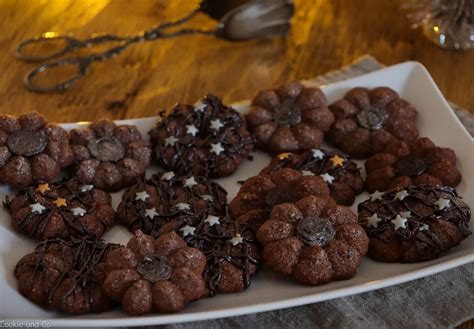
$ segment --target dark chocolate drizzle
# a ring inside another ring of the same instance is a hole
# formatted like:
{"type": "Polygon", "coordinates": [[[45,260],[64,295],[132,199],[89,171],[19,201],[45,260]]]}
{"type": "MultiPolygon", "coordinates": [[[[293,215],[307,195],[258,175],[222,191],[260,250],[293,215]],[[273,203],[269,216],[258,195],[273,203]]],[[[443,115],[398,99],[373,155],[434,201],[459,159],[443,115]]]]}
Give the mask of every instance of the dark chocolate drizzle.
{"type": "Polygon", "coordinates": [[[395,195],[400,190],[394,190],[383,193],[382,200],[369,201],[370,199],[363,202],[358,205],[359,217],[360,222],[370,237],[376,237],[383,240],[382,233],[394,225],[390,222],[401,212],[411,211],[411,216],[407,222],[407,228],[402,228],[395,231],[397,236],[403,240],[407,240],[416,239],[425,245],[428,244],[432,247],[442,250],[444,249],[440,239],[430,230],[419,230],[425,224],[441,220],[449,221],[455,224],[463,236],[466,237],[470,234],[469,225],[471,214],[469,206],[461,200],[454,188],[428,185],[419,185],[402,188],[410,194],[402,200],[395,199],[395,195]],[[378,224],[377,228],[371,227],[367,227],[367,218],[375,213],[377,213],[378,217],[382,219],[378,224]],[[451,202],[449,207],[439,210],[435,202],[440,198],[448,199],[451,202]],[[424,208],[424,212],[417,211],[412,205],[417,203],[422,204],[424,208]]]}

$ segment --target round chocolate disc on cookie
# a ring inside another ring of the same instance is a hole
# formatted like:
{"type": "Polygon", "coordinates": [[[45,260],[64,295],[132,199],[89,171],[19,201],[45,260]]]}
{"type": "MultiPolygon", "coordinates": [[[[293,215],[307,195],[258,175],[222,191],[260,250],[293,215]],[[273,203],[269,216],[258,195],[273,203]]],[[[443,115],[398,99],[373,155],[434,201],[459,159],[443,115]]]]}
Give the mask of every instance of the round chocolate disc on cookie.
{"type": "Polygon", "coordinates": [[[125,148],[116,137],[107,136],[96,139],[90,140],[87,145],[90,153],[93,157],[101,161],[117,161],[123,158],[125,154],[125,148]]]}
{"type": "Polygon", "coordinates": [[[48,143],[48,138],[45,133],[41,131],[20,130],[13,133],[8,137],[7,141],[7,145],[12,153],[17,154],[15,155],[30,156],[35,155],[41,153],[46,147],[48,143]]]}

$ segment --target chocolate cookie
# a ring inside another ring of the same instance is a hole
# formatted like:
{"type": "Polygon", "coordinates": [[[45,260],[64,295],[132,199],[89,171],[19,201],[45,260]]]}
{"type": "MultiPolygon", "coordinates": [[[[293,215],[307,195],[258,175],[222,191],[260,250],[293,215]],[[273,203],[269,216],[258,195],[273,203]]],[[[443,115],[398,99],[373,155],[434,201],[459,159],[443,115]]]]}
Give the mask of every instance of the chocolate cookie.
{"type": "Polygon", "coordinates": [[[359,205],[359,221],[366,230],[370,240],[368,255],[375,259],[384,262],[400,262],[407,263],[424,261],[436,258],[440,256],[457,245],[470,234],[469,225],[471,214],[469,206],[459,197],[454,189],[450,187],[423,185],[406,187],[402,189],[382,193],[378,192],[373,193],[370,198],[359,205]]]}
{"type": "Polygon", "coordinates": [[[394,140],[411,141],[419,135],[415,122],[417,111],[414,106],[399,97],[395,91],[387,87],[378,87],[371,90],[360,87],[356,87],[347,92],[343,99],[336,102],[329,107],[337,118],[329,133],[330,141],[344,152],[355,158],[365,158],[382,151],[387,143],[394,140]]]}
{"type": "Polygon", "coordinates": [[[206,267],[204,273],[204,279],[206,283],[206,296],[213,296],[217,293],[225,293],[238,292],[242,291],[250,286],[251,277],[256,273],[259,263],[259,256],[253,233],[249,230],[248,225],[237,223],[226,216],[221,216],[209,215],[199,220],[191,221],[188,219],[181,218],[174,220],[163,226],[159,233],[162,234],[173,231],[180,235],[186,242],[190,246],[198,249],[202,251],[206,257],[207,261],[206,267]]]}
{"type": "Polygon", "coordinates": [[[364,182],[360,173],[360,168],[343,152],[318,149],[313,149],[302,154],[284,153],[276,156],[269,165],[260,172],[266,174],[284,168],[290,168],[300,170],[304,176],[320,176],[325,180],[329,187],[331,197],[339,204],[349,206],[354,202],[355,197],[363,191],[364,187],[364,182]]]}
{"type": "Polygon", "coordinates": [[[256,95],[246,116],[251,132],[255,135],[257,146],[273,154],[284,152],[299,152],[319,147],[323,140],[324,133],[329,130],[335,119],[334,115],[327,107],[327,100],[324,94],[319,88],[305,87],[298,81],[292,81],[282,85],[275,89],[261,91],[256,95]]]}
{"type": "Polygon", "coordinates": [[[74,177],[85,184],[92,184],[98,188],[108,192],[113,192],[132,185],[136,183],[137,179],[143,177],[148,166],[151,160],[151,145],[142,140],[142,136],[136,127],[132,125],[116,125],[112,120],[99,120],[84,128],[73,129],[70,133],[70,143],[74,153],[75,166],[74,173],[74,177]]]}
{"type": "Polygon", "coordinates": [[[247,180],[230,206],[231,214],[236,217],[238,223],[247,223],[257,231],[256,236],[263,248],[262,255],[263,262],[272,269],[284,275],[291,275],[299,282],[309,285],[319,285],[335,280],[348,279],[355,275],[362,256],[366,253],[368,246],[368,238],[362,227],[358,224],[356,215],[347,207],[338,205],[329,197],[329,190],[323,180],[316,176],[304,176],[298,171],[287,168],[269,174],[253,177],[247,180]]]}
{"type": "Polygon", "coordinates": [[[55,239],[43,241],[33,252],[22,257],[16,265],[14,274],[18,281],[18,288],[20,293],[36,304],[49,309],[54,309],[61,312],[79,314],[91,312],[102,312],[112,308],[113,302],[103,294],[101,286],[105,276],[103,263],[110,252],[119,246],[114,244],[107,244],[100,240],[84,238],[73,238],[69,240],[55,239]]]}
{"type": "Polygon", "coordinates": [[[73,179],[67,181],[50,184],[46,183],[21,189],[11,200],[7,197],[4,204],[11,216],[12,228],[27,235],[40,239],[63,238],[86,236],[100,237],[115,224],[115,213],[111,205],[111,197],[105,192],[97,189],[91,185],[84,185],[73,179]]]}
{"type": "Polygon", "coordinates": [[[192,221],[199,220],[208,215],[223,216],[226,212],[226,203],[227,193],[220,185],[199,176],[176,176],[174,172],[159,171],[145,181],[140,181],[125,191],[122,196],[122,201],[116,210],[122,224],[132,232],[138,229],[149,235],[155,233],[165,224],[177,218],[188,218],[192,221]]]}
{"type": "Polygon", "coordinates": [[[366,188],[369,192],[390,190],[394,188],[420,184],[443,185],[455,187],[461,182],[461,173],[455,168],[456,156],[452,149],[437,147],[429,138],[419,138],[407,143],[399,140],[393,141],[387,144],[383,152],[374,155],[367,160],[365,164],[367,175],[366,184],[366,188]]]}
{"type": "Polygon", "coordinates": [[[103,286],[103,291],[108,298],[117,302],[121,302],[123,310],[130,315],[139,315],[154,312],[167,313],[180,311],[188,302],[202,298],[205,292],[205,286],[202,274],[206,265],[206,259],[202,252],[194,248],[188,247],[184,241],[174,232],[162,235],[160,238],[156,239],[137,230],[134,237],[129,241],[126,248],[118,248],[109,253],[105,265],[107,273],[103,286]]]}
{"type": "Polygon", "coordinates": [[[24,187],[33,183],[39,183],[50,182],[60,174],[60,170],[72,164],[74,156],[68,141],[68,134],[64,129],[55,124],[48,123],[45,118],[36,112],[32,112],[17,117],[6,115],[0,116],[0,181],[8,184],[15,188],[19,188],[24,187]]]}
{"type": "Polygon", "coordinates": [[[149,133],[151,141],[154,145],[157,159],[160,165],[179,174],[194,175],[210,177],[222,177],[230,175],[237,170],[243,158],[247,157],[253,148],[253,140],[246,127],[246,123],[237,111],[223,104],[220,98],[209,94],[193,106],[181,104],[176,105],[163,120],[159,121],[149,133]]]}

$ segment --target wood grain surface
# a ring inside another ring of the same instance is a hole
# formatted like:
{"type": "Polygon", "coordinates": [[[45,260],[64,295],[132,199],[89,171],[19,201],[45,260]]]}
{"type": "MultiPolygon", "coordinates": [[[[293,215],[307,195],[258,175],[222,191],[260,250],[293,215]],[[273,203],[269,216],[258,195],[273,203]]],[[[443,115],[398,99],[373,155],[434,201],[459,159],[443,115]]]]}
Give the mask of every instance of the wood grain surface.
{"type": "MultiPolygon", "coordinates": [[[[411,29],[398,1],[362,0],[295,0],[296,12],[291,30],[286,37],[263,41],[232,43],[207,36],[191,36],[134,45],[117,57],[104,63],[94,64],[89,74],[67,92],[52,94],[38,94],[27,91],[23,83],[24,75],[39,64],[22,62],[14,58],[15,47],[23,40],[47,31],[73,34],[79,37],[85,37],[92,33],[111,33],[132,34],[169,19],[184,16],[196,2],[191,0],[80,0],[1,0],[0,8],[0,113],[18,114],[37,109],[52,121],[62,122],[89,121],[105,117],[115,119],[151,116],[179,102],[193,102],[206,93],[211,92],[223,97],[227,103],[252,97],[259,89],[269,87],[286,80],[310,78],[349,63],[363,54],[372,54],[381,62],[388,65],[410,60],[418,61],[425,65],[447,98],[474,113],[474,52],[462,52],[443,50],[426,39],[419,30],[411,29]]],[[[200,16],[190,25],[212,27],[216,23],[205,16],[200,16]]],[[[463,325],[462,328],[473,328],[472,321],[463,325]]]]}

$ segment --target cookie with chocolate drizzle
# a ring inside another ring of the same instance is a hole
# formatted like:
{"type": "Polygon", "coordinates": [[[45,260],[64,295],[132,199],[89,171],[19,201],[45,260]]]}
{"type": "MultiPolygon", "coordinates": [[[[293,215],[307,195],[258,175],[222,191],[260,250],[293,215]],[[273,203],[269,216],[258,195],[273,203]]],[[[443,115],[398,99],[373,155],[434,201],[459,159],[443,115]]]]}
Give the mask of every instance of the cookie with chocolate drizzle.
{"type": "Polygon", "coordinates": [[[192,222],[205,215],[223,216],[226,212],[227,206],[226,201],[227,193],[218,183],[212,182],[201,176],[177,176],[173,171],[167,172],[160,170],[145,181],[140,180],[133,186],[124,191],[122,200],[117,209],[117,213],[121,223],[132,232],[139,229],[148,234],[154,234],[165,224],[177,218],[184,218],[192,222]]]}
{"type": "Polygon", "coordinates": [[[370,239],[369,256],[377,260],[385,262],[418,262],[433,259],[442,255],[452,248],[458,245],[470,234],[469,225],[471,214],[470,208],[462,199],[453,188],[444,186],[418,185],[392,190],[384,193],[376,192],[371,195],[369,199],[359,204],[359,221],[366,231],[370,239]]]}
{"type": "Polygon", "coordinates": [[[105,278],[104,262],[111,251],[119,247],[119,245],[106,243],[101,240],[86,238],[72,238],[68,240],[58,239],[45,240],[35,248],[34,252],[26,255],[19,260],[15,267],[14,274],[18,281],[19,292],[33,302],[48,309],[54,309],[60,312],[78,314],[93,312],[97,313],[111,309],[115,303],[103,294],[101,285],[105,278]]]}
{"type": "Polygon", "coordinates": [[[153,143],[156,157],[160,165],[179,174],[190,174],[215,178],[228,176],[237,170],[243,158],[247,157],[253,148],[253,139],[247,129],[246,122],[236,110],[223,104],[219,97],[209,94],[193,105],[178,104],[170,110],[164,119],[160,119],[155,126],[149,133],[151,142],[153,143]]]}
{"type": "Polygon", "coordinates": [[[360,169],[345,153],[338,151],[332,151],[320,149],[313,149],[300,154],[292,153],[284,153],[273,158],[269,165],[260,172],[266,174],[284,168],[290,168],[300,170],[305,175],[323,176],[326,181],[330,190],[331,197],[339,204],[349,206],[354,202],[355,197],[363,191],[364,187],[364,181],[360,173],[360,169]]]}
{"type": "Polygon", "coordinates": [[[72,179],[61,182],[49,184],[45,183],[19,190],[11,200],[8,195],[4,204],[11,216],[12,227],[19,232],[38,239],[65,238],[84,236],[92,236],[99,238],[115,224],[115,213],[111,205],[111,198],[109,194],[96,188],[92,185],[84,185],[76,180],[72,179]]]}

